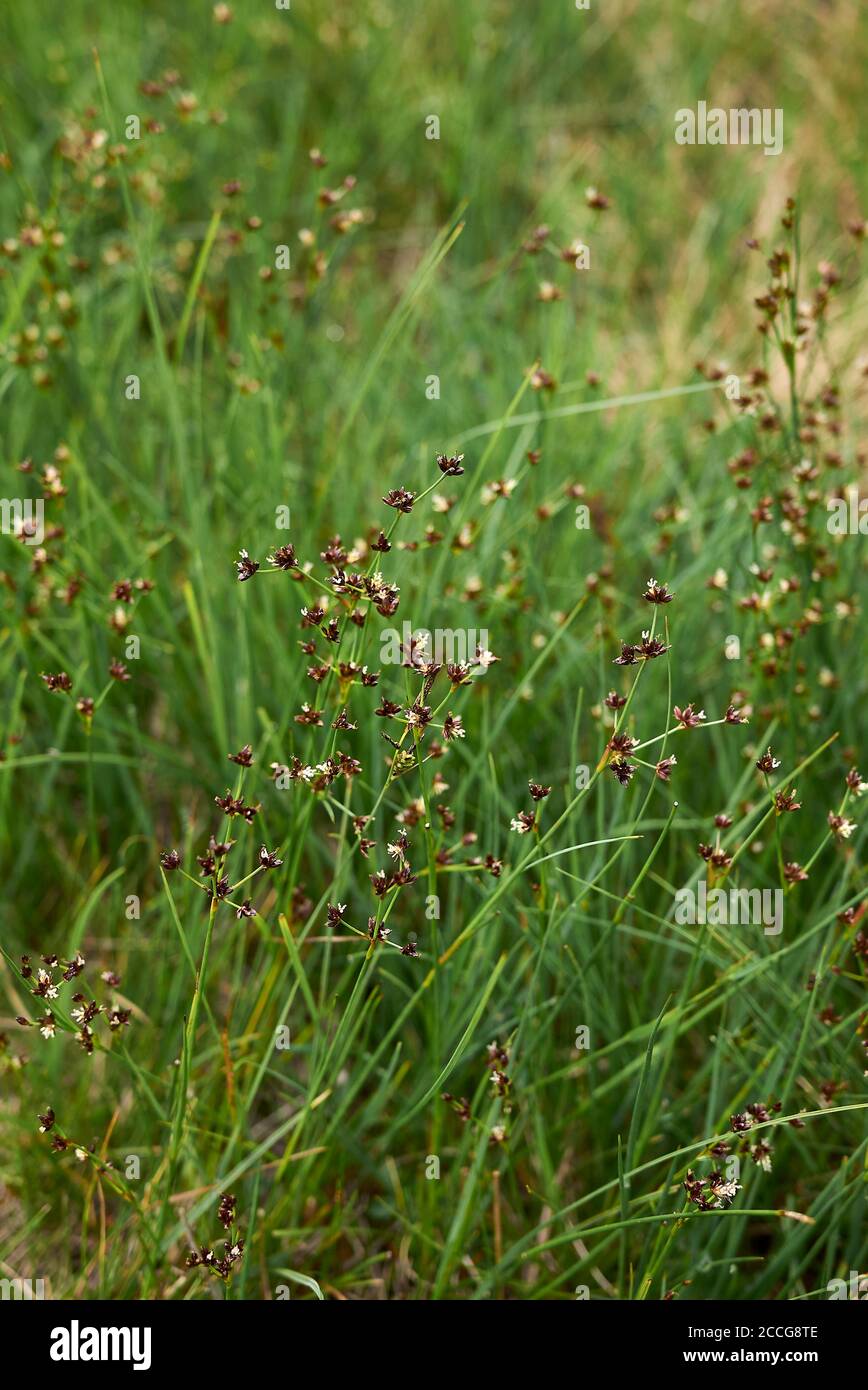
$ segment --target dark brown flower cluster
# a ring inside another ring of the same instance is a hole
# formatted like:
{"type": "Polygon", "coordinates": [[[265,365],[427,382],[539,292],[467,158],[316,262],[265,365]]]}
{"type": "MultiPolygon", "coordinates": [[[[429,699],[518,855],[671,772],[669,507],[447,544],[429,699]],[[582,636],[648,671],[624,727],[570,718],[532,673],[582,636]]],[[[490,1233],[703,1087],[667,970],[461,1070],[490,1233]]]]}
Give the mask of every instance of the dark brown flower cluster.
{"type": "MultiPolygon", "coordinates": [[[[521,835],[537,829],[537,810],[526,811],[522,810],[517,813],[510,823],[510,828],[521,835]]],[[[531,799],[537,805],[547,798],[552,788],[530,780],[528,786],[531,799]]]]}
{"type": "Polygon", "coordinates": [[[621,666],[632,666],[643,660],[651,660],[663,655],[670,650],[670,646],[654,636],[648,631],[643,631],[640,642],[636,644],[622,643],[620,655],[613,659],[613,664],[621,666]]]}
{"type": "Polygon", "coordinates": [[[197,1250],[192,1250],[185,1260],[186,1268],[201,1268],[223,1281],[228,1281],[233,1273],[236,1265],[243,1259],[245,1242],[237,1231],[233,1234],[236,1217],[236,1199],[234,1195],[224,1194],[220,1197],[217,1212],[217,1217],[224,1230],[229,1232],[228,1238],[223,1241],[223,1255],[218,1255],[213,1247],[203,1245],[197,1250]]]}
{"type": "MultiPolygon", "coordinates": [[[[248,896],[239,902],[232,898],[238,889],[259,874],[280,868],[284,862],[279,853],[262,844],[258,852],[256,868],[234,882],[226,871],[227,859],[236,842],[234,839],[218,839],[211,833],[205,853],[195,856],[200,875],[197,879],[184,871],[182,855],[178,849],[163,851],[160,856],[160,864],[163,872],[179,872],[205,894],[208,905],[215,908],[222,901],[235,910],[236,918],[240,920],[257,916],[248,896]]],[[[261,808],[259,804],[247,804],[242,796],[239,783],[238,790],[215,796],[214,801],[229,821],[237,817],[250,825],[261,808]]],[[[239,751],[227,755],[229,759],[244,771],[252,767],[255,761],[252,746],[246,743],[239,751]]]]}
{"type": "Polygon", "coordinates": [[[507,1074],[510,1058],[507,1050],[496,1042],[492,1042],[487,1049],[487,1062],[494,1091],[498,1097],[505,1098],[511,1086],[511,1080],[507,1074]]]}
{"type": "MultiPolygon", "coordinates": [[[[290,542],[269,553],[266,569],[244,549],[236,568],[241,582],[280,572],[317,591],[300,609],[301,648],[316,695],[302,702],[292,721],[298,738],[310,738],[321,728],[324,747],[306,759],[299,751],[269,765],[272,781],[278,791],[299,783],[323,801],[339,777],[349,782],[369,772],[358,758],[336,746],[338,737],[355,737],[372,720],[391,721],[379,731],[388,748],[384,792],[400,780],[419,777],[427,795],[413,797],[396,816],[403,830],[386,848],[393,863],[370,874],[371,891],[385,909],[365,935],[394,946],[385,923],[396,895],[418,881],[409,860],[405,831],[424,821],[429,865],[454,868],[457,852],[475,845],[476,835],[469,831],[454,846],[443,842],[457,815],[441,796],[447,785],[440,772],[425,769],[467,736],[463,715],[454,708],[459,693],[485,674],[498,658],[482,644],[462,660],[437,661],[429,651],[430,633],[396,637],[382,663],[395,665],[402,680],[392,696],[381,690],[366,704],[364,692],[379,687],[383,673],[364,664],[363,653],[376,617],[391,618],[399,607],[399,586],[380,571],[381,558],[392,550],[395,527],[404,526],[436,483],[419,493],[402,486],[387,489],[381,501],[396,514],[386,530],[373,526],[365,539],[348,544],[334,533],[319,553],[328,573],[318,578],[311,563],[302,562],[290,542]]],[[[346,810],[360,854],[366,859],[378,841],[369,831],[374,816],[346,810]]],[[[216,800],[226,815],[251,818],[259,808],[247,805],[239,793],[230,791],[216,800]]],[[[436,456],[438,479],[460,477],[464,472],[464,455],[441,453],[436,456]]],[[[491,853],[464,858],[460,867],[500,875],[503,863],[491,853]]],[[[213,894],[228,901],[235,889],[219,863],[214,865],[213,894]]],[[[551,789],[535,782],[529,786],[532,800],[541,801],[551,789]]],[[[163,868],[180,868],[179,851],[168,851],[163,868]]],[[[433,544],[444,538],[427,527],[423,542],[433,544]]],[[[400,950],[407,955],[418,955],[414,936],[400,950]]],[[[396,542],[407,551],[417,549],[419,541],[396,542]]],[[[434,509],[449,511],[444,499],[433,498],[434,509]]],[[[338,802],[330,796],[330,815],[338,802]]],[[[535,818],[525,811],[521,823],[535,818]]],[[[248,759],[252,751],[247,747],[240,752],[248,759]]],[[[239,754],[238,765],[250,766],[239,754]]]]}
{"type": "MultiPolygon", "coordinates": [[[[117,581],[110,594],[116,605],[109,619],[109,626],[119,634],[123,634],[131,619],[130,607],[134,602],[136,593],[149,593],[154,587],[152,581],[140,578],[133,581],[127,580],[117,581]]],[[[83,722],[86,732],[90,732],[96,712],[106,695],[105,690],[98,700],[90,696],[81,696],[76,700],[75,708],[83,722]]],[[[50,693],[72,694],[73,681],[66,671],[55,673],[41,673],[40,678],[50,693]]],[[[108,673],[112,681],[123,684],[131,680],[131,675],[125,663],[113,658],[108,667],[108,673]]]]}
{"type": "MultiPolygon", "coordinates": [[[[512,1080],[508,1074],[510,1056],[507,1048],[494,1041],[486,1049],[486,1064],[494,1094],[502,1103],[501,1110],[504,1117],[511,1116],[514,1108],[512,1097],[512,1080]]],[[[469,1101],[464,1097],[457,1098],[448,1092],[442,1092],[441,1099],[451,1107],[463,1124],[472,1119],[472,1113],[469,1101]]],[[[505,1123],[498,1123],[492,1127],[488,1136],[488,1145],[497,1146],[506,1143],[508,1137],[505,1123]]]]}
{"type": "MultiPolygon", "coordinates": [[[[781,1101],[764,1103],[758,1102],[750,1104],[745,1111],[731,1116],[730,1127],[733,1134],[740,1135],[746,1134],[756,1126],[769,1122],[782,1108],[781,1101]]],[[[772,1147],[764,1138],[753,1142],[745,1139],[736,1147],[739,1153],[749,1157],[754,1164],[767,1172],[771,1171],[772,1147]]],[[[715,1147],[715,1154],[720,1155],[731,1150],[729,1145],[722,1143],[715,1147]]]]}
{"type": "Polygon", "coordinates": [[[85,1145],[77,1142],[59,1130],[54,1109],[49,1106],[45,1111],[38,1114],[39,1133],[52,1135],[50,1142],[52,1151],[56,1153],[72,1152],[77,1160],[82,1163],[90,1163],[96,1172],[109,1178],[114,1186],[118,1185],[114,1163],[110,1160],[96,1157],[96,1144],[85,1145]]]}
{"type": "Polygon", "coordinates": [[[683,1184],[688,1200],[703,1211],[729,1207],[741,1186],[738,1182],[724,1178],[720,1170],[715,1170],[704,1176],[697,1177],[692,1169],[688,1169],[683,1184]]]}
{"type": "MultiPolygon", "coordinates": [[[[763,361],[735,378],[722,364],[697,363],[697,370],[709,381],[727,383],[727,408],[740,414],[731,431],[735,447],[725,466],[733,486],[746,503],[745,516],[763,556],[751,565],[748,590],[729,599],[738,610],[757,616],[743,656],[779,709],[795,695],[812,721],[823,717],[816,686],[836,677],[823,670],[812,681],[804,675],[813,664],[804,648],[813,631],[854,630],[858,610],[856,594],[840,590],[841,563],[829,510],[839,504],[846,510],[847,482],[841,475],[858,451],[845,440],[846,402],[832,353],[821,352],[815,369],[811,367],[820,343],[829,341],[830,312],[842,287],[855,278],[824,258],[809,266],[798,232],[796,200],[789,198],[780,221],[781,241],[763,251],[754,237],[746,243],[751,252],[764,255],[767,284],[754,296],[763,361]],[[800,575],[812,575],[809,594],[800,575]]],[[[730,576],[720,567],[706,581],[716,595],[729,596],[730,576]]],[[[864,219],[858,219],[847,228],[856,241],[863,237],[864,219]]],[[[721,611],[727,599],[715,598],[715,608],[721,611]]]]}
{"type": "MultiPolygon", "coordinates": [[[[131,1010],[116,1003],[99,1003],[78,990],[71,994],[68,1016],[60,1014],[60,1007],[53,1002],[60,998],[63,988],[82,974],[86,963],[81,953],[68,960],[51,953],[40,956],[42,964],[34,968],[29,955],[21,956],[20,976],[33,998],[42,1002],[45,1012],[33,1020],[20,1015],[16,1021],[23,1027],[35,1027],[46,1040],[55,1038],[58,1029],[71,1032],[86,1055],[93,1055],[95,1044],[94,1021],[101,1016],[111,1032],[116,1032],[130,1023],[131,1010]]],[[[115,990],[121,981],[113,972],[105,971],[101,977],[104,983],[115,990]]]]}

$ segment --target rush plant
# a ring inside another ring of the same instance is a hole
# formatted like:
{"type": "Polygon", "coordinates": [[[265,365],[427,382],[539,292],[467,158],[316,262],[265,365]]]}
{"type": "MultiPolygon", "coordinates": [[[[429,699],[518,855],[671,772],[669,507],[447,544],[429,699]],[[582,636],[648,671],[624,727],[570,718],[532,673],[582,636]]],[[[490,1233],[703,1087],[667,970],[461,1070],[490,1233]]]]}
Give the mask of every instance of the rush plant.
{"type": "Polygon", "coordinates": [[[4,6],[2,50],[14,56],[0,107],[0,821],[5,884],[0,963],[0,1255],[4,1280],[42,1280],[52,1299],[822,1299],[865,1266],[866,1057],[864,528],[829,521],[858,514],[864,484],[866,174],[855,134],[867,49],[846,5],[787,7],[787,42],[770,7],[589,8],[351,0],[315,7],[111,5],[96,37],[85,0],[58,7],[4,6]],[[750,89],[749,109],[784,112],[781,155],[675,140],[676,106],[729,109],[732,92],[710,90],[722,71],[750,89]]]}

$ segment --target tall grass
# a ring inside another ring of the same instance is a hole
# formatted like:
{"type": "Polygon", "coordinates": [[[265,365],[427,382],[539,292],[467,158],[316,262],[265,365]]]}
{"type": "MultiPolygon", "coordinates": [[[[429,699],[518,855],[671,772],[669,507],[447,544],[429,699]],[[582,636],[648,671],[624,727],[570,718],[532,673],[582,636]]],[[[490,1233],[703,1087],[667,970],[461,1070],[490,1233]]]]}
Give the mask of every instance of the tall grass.
{"type": "Polygon", "coordinates": [[[867,204],[859,128],[866,35],[859,5],[593,6],[358,0],[280,10],[241,0],[225,25],[206,7],[69,4],[9,8],[0,21],[13,62],[0,107],[0,423],[4,496],[47,497],[45,554],[2,535],[0,812],[3,852],[1,1274],[49,1278],[52,1297],[131,1298],[826,1298],[828,1281],[864,1267],[864,826],[853,769],[864,723],[863,536],[829,534],[827,501],[860,479],[865,314],[858,221],[867,204]],[[785,109],[785,153],[675,145],[673,111],[698,101],[785,109]],[[496,662],[460,686],[382,660],[384,632],[412,628],[485,632],[496,662]],[[700,884],[782,892],[783,929],[677,921],[677,893],[700,884]],[[299,623],[338,567],[400,586],[398,612],[331,592],[338,644],[299,623]],[[54,1000],[55,1037],[15,1023],[45,1013],[20,957],[83,954],[86,968],[54,1000]],[[244,1255],[219,1279],[184,1257],[219,1240],[222,1193],[235,1195],[244,1255]],[[340,749],[362,766],[322,787],[273,780],[270,764],[315,766],[340,749]],[[257,915],[241,918],[215,894],[223,859],[200,874],[210,835],[236,839],[225,869],[257,915]],[[370,876],[401,865],[391,854],[406,809],[411,882],[375,897],[370,876]],[[76,1043],[74,991],[131,1015],[93,1020],[93,1055],[76,1043]],[[794,289],[764,336],[756,332],[774,248],[790,252],[771,284],[794,289]],[[719,1169],[736,1174],[734,1196],[705,1210],[683,1185],[719,1169]],[[306,675],[311,664],[348,661],[382,672],[376,689],[306,675]],[[426,731],[372,713],[383,698],[433,711],[426,731]],[[637,740],[625,786],[611,773],[613,732],[637,740]],[[612,662],[646,630],[668,650],[622,667],[612,662]],[[270,572],[267,556],[289,541],[308,570],[270,572]],[[228,791],[260,809],[251,826],[214,805],[228,791]],[[578,271],[559,254],[577,238],[590,248],[590,269],[578,271]],[[642,598],[650,574],[669,584],[671,604],[642,598]],[[399,487],[418,497],[407,515],[380,500],[399,487]],[[335,566],[319,558],[337,534],[352,558],[335,566]],[[244,548],[262,567],[240,584],[233,565],[244,548]],[[800,810],[775,814],[774,794],[796,787],[800,810]],[[684,728],[672,711],[691,703],[709,727],[684,728]],[[462,455],[464,474],[442,475],[435,457],[462,455]],[[324,712],[322,728],[296,722],[304,702],[324,712]],[[63,672],[73,691],[50,693],[40,675],[63,672]],[[465,737],[443,738],[447,713],[462,717],[465,737]],[[813,306],[801,353],[798,302],[813,306]],[[262,844],[283,862],[256,874],[262,844]],[[356,731],[330,728],[344,706],[356,731]],[[226,760],[249,743],[251,768],[226,760]],[[743,1137],[731,1123],[758,1106],[743,1137]]]}

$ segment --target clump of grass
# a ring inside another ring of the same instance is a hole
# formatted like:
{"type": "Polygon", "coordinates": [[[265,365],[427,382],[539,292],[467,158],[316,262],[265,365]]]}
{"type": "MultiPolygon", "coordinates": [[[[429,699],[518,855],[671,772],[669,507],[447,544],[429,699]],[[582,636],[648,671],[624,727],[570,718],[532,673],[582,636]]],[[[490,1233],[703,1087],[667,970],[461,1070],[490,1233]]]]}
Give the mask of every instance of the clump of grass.
{"type": "MultiPolygon", "coordinates": [[[[706,77],[687,16],[665,30],[644,10],[622,29],[601,13],[585,75],[597,115],[579,131],[564,122],[575,36],[562,12],[514,15],[515,44],[490,46],[482,6],[441,5],[443,23],[381,4],[340,7],[321,30],[237,3],[168,31],[117,5],[95,65],[80,58],[85,8],[66,5],[51,52],[21,14],[5,17],[21,67],[2,123],[0,371],[5,489],[44,505],[42,538],[27,517],[4,535],[0,807],[8,864],[2,963],[3,1191],[0,1213],[9,1272],[49,1278],[53,1297],[399,1298],[811,1298],[861,1262],[858,1214],[864,1195],[865,946],[861,750],[860,539],[827,523],[859,478],[864,399],[859,288],[861,167],[818,111],[801,128],[825,158],[806,162],[800,197],[744,182],[749,152],[665,151],[657,106],[613,132],[602,117],[644,81],[637,54],[680,55],[698,93],[706,77]],[[720,905],[779,893],[780,920],[681,917],[700,894],[720,905]],[[425,141],[416,91],[438,60],[443,140],[425,141]],[[352,122],[338,99],[367,81],[370,54],[386,66],[352,122]],[[287,94],[283,64],[298,49],[308,74],[287,94]],[[468,52],[486,56],[490,80],[463,82],[468,52]],[[524,92],[520,140],[502,94],[524,92]],[[217,1205],[226,1250],[202,1244],[217,1205]],[[407,50],[380,31],[401,22],[407,50]],[[848,209],[833,219],[829,179],[848,209]],[[84,993],[84,963],[105,988],[84,993]]],[[[717,59],[801,90],[804,66],[753,12],[750,51],[710,18],[717,59]]]]}

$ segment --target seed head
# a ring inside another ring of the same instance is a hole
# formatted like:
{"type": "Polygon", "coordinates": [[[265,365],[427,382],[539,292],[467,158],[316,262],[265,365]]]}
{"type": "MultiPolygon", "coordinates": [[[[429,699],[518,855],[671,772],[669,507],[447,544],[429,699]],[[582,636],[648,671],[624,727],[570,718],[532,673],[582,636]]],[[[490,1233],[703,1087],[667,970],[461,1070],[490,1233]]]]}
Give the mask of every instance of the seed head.
{"type": "Polygon", "coordinates": [[[727,708],[725,714],[725,721],[730,724],[748,724],[748,717],[743,714],[734,706],[731,703],[727,708]]]}
{"type": "Polygon", "coordinates": [[[234,1195],[226,1194],[222,1194],[218,1207],[218,1218],[225,1229],[229,1229],[233,1223],[235,1218],[236,1204],[236,1199],[234,1195]]]}
{"type": "Polygon", "coordinates": [[[441,472],[446,476],[457,476],[462,475],[465,471],[462,465],[464,457],[463,453],[455,456],[437,455],[436,461],[441,472]]]}
{"type": "MultiPolygon", "coordinates": [[[[296,554],[294,548],[291,544],[287,544],[276,549],[271,555],[267,556],[267,562],[277,568],[288,571],[297,568],[296,554]]],[[[240,574],[238,578],[243,578],[240,574]]],[[[244,575],[245,578],[250,576],[244,575]]]]}
{"type": "Polygon", "coordinates": [[[766,754],[763,754],[756,762],[756,768],[764,774],[770,774],[780,766],[780,760],[775,758],[770,748],[768,748],[766,754]]]}
{"type": "Polygon", "coordinates": [[[789,790],[780,790],[774,793],[774,802],[776,814],[779,815],[789,812],[794,812],[801,809],[801,804],[796,801],[797,789],[793,788],[789,790]]]}
{"type": "Polygon", "coordinates": [[[382,498],[384,503],[400,512],[407,514],[411,512],[415,499],[415,495],[402,487],[388,491],[382,498]]]}
{"type": "Polygon", "coordinates": [[[640,739],[635,739],[628,734],[619,732],[612,735],[607,746],[609,750],[617,754],[624,755],[629,755],[639,743],[640,739]]]}
{"type": "Polygon", "coordinates": [[[626,757],[620,756],[611,760],[608,764],[609,769],[622,786],[628,786],[637,769],[635,764],[631,763],[626,757]]]}
{"type": "Polygon", "coordinates": [[[828,823],[834,835],[839,839],[849,839],[853,832],[857,827],[855,823],[841,815],[830,811],[827,817],[828,823]]]}
{"type": "Polygon", "coordinates": [[[61,672],[56,674],[48,673],[41,673],[40,678],[46,685],[49,692],[53,692],[58,691],[62,693],[68,693],[72,688],[72,680],[66,672],[61,672]]]}
{"type": "Polygon", "coordinates": [[[653,659],[666,653],[671,648],[660,639],[652,638],[649,632],[643,632],[640,644],[634,650],[637,655],[647,659],[653,659]]]}
{"type": "Polygon", "coordinates": [[[266,870],[277,868],[283,864],[283,860],[279,858],[276,852],[268,850],[265,845],[262,845],[259,852],[259,863],[262,868],[266,870]]]}
{"type": "Polygon", "coordinates": [[[658,605],[663,604],[667,604],[672,601],[674,595],[670,592],[666,583],[658,583],[653,577],[647,581],[647,584],[642,596],[647,602],[658,605]]]}
{"type": "Polygon", "coordinates": [[[243,582],[251,578],[260,569],[260,563],[251,559],[246,549],[242,549],[239,553],[240,559],[235,562],[236,566],[238,581],[243,582]]]}
{"type": "Polygon", "coordinates": [[[682,709],[676,705],[672,708],[674,717],[680,726],[685,729],[695,728],[702,724],[707,719],[703,709],[695,713],[692,703],[682,709]]]}
{"type": "Polygon", "coordinates": [[[444,719],[443,730],[444,738],[448,741],[465,737],[465,732],[461,716],[457,716],[449,712],[444,719]]]}

